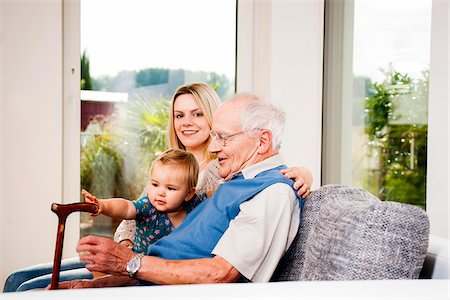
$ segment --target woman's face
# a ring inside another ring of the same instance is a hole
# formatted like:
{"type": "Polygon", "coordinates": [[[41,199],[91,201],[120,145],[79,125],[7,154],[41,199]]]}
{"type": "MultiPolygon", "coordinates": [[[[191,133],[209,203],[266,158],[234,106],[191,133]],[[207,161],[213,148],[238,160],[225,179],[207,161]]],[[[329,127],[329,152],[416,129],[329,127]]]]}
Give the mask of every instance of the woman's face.
{"type": "Polygon", "coordinates": [[[176,134],[179,139],[188,151],[205,146],[205,142],[208,140],[209,134],[211,129],[200,107],[194,97],[190,94],[184,94],[177,97],[174,104],[174,126],[176,134]]]}

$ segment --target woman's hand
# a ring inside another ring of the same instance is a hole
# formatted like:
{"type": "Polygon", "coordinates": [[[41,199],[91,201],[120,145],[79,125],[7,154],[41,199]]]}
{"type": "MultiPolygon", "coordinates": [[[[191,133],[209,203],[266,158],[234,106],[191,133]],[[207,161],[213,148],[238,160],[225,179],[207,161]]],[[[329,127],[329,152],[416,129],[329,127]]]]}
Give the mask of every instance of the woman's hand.
{"type": "Polygon", "coordinates": [[[304,199],[310,194],[313,181],[312,172],[311,174],[310,170],[304,167],[290,167],[279,171],[287,178],[294,179],[294,189],[296,189],[298,194],[304,199]]]}
{"type": "Polygon", "coordinates": [[[85,199],[85,202],[90,203],[94,203],[98,205],[98,210],[96,214],[91,214],[91,216],[96,216],[100,214],[104,211],[104,206],[103,201],[100,200],[96,197],[88,192],[87,190],[83,189],[82,190],[82,194],[85,199]]]}

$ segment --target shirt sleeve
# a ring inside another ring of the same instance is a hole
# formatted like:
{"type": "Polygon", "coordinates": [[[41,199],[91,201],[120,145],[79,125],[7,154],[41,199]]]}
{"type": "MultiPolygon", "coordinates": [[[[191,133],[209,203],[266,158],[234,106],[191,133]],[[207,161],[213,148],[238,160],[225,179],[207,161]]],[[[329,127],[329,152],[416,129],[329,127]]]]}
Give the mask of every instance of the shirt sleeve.
{"type": "Polygon", "coordinates": [[[133,242],[135,237],[135,230],[136,226],[135,224],[135,220],[122,220],[122,221],[119,225],[114,234],[114,241],[119,242],[119,243],[124,240],[129,240],[133,242]]]}
{"type": "MultiPolygon", "coordinates": [[[[126,240],[134,241],[136,225],[135,220],[122,220],[121,222],[115,231],[114,236],[114,241],[119,242],[126,240]]],[[[144,197],[148,194],[148,183],[147,183],[144,188],[139,198],[140,199],[144,197]]]]}
{"type": "Polygon", "coordinates": [[[228,228],[212,252],[213,255],[221,256],[235,268],[245,277],[254,282],[265,282],[269,281],[279,261],[292,242],[298,230],[300,215],[298,200],[292,188],[282,183],[277,183],[265,189],[250,200],[242,203],[237,217],[231,221],[228,228]]]}
{"type": "Polygon", "coordinates": [[[133,201],[136,211],[136,219],[139,218],[147,217],[152,215],[155,214],[156,210],[152,204],[147,196],[144,196],[135,201],[133,201]]]}

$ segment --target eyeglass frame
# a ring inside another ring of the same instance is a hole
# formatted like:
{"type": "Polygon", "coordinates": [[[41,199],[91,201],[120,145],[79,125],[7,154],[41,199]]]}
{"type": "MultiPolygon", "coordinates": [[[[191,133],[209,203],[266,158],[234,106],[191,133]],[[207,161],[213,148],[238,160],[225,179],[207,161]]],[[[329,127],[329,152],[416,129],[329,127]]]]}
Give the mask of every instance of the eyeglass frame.
{"type": "MultiPolygon", "coordinates": [[[[221,145],[223,147],[224,147],[228,144],[225,143],[231,138],[241,134],[249,132],[249,131],[243,131],[225,136],[225,137],[222,136],[218,133],[212,130],[211,129],[210,134],[211,138],[221,145]]],[[[261,130],[260,128],[256,128],[252,130],[249,130],[251,131],[257,130],[261,130]]]]}

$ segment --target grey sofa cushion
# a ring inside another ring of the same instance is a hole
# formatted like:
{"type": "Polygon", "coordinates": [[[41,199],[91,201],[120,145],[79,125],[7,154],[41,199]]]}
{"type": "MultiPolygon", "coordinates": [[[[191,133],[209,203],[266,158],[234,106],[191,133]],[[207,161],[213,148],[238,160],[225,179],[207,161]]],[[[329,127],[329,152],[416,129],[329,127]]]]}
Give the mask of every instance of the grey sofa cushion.
{"type": "Polygon", "coordinates": [[[411,205],[380,200],[366,191],[361,189],[339,185],[328,185],[313,191],[306,201],[303,212],[303,220],[296,238],[287,257],[286,263],[281,272],[273,278],[278,281],[305,280],[355,280],[378,279],[407,279],[418,278],[426,253],[428,243],[429,225],[426,213],[421,209],[411,205]]]}

